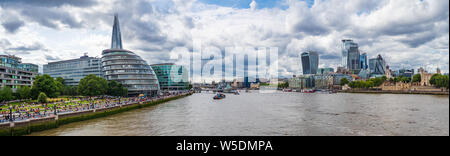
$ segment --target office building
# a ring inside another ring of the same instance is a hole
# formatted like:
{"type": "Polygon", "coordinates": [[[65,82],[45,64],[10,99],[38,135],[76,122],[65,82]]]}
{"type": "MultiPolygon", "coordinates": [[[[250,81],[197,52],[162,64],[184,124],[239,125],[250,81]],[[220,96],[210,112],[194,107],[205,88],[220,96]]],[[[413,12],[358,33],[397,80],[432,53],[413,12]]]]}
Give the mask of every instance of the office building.
{"type": "Polygon", "coordinates": [[[157,64],[151,65],[151,66],[155,73],[157,77],[159,82],[160,88],[163,91],[181,90],[185,90],[187,89],[189,80],[188,79],[188,70],[184,66],[176,65],[172,63],[168,63],[164,64],[157,64]]]}
{"type": "Polygon", "coordinates": [[[65,81],[65,85],[72,86],[76,86],[79,84],[80,80],[89,75],[95,75],[99,77],[104,77],[101,68],[101,58],[89,57],[86,54],[78,59],[67,60],[54,62],[51,62],[43,66],[43,73],[49,75],[54,78],[62,77],[65,81]]]}
{"type": "Polygon", "coordinates": [[[364,53],[360,55],[360,64],[361,70],[366,70],[370,67],[368,67],[368,62],[367,53],[364,53]]]}
{"type": "Polygon", "coordinates": [[[303,70],[303,74],[317,74],[319,62],[319,57],[318,53],[313,51],[308,51],[310,52],[305,52],[301,54],[302,66],[303,70]]]}
{"type": "Polygon", "coordinates": [[[356,43],[352,40],[342,40],[342,65],[348,70],[355,74],[358,74],[361,69],[360,60],[361,60],[359,48],[358,44],[356,43]]]}
{"type": "Polygon", "coordinates": [[[21,58],[11,55],[0,55],[0,88],[7,87],[11,88],[14,91],[18,88],[22,86],[27,86],[31,87],[33,83],[34,79],[38,73],[38,66],[34,64],[24,63],[21,62],[21,58]]]}
{"type": "Polygon", "coordinates": [[[323,74],[321,75],[326,74],[333,73],[334,72],[334,68],[319,68],[317,74],[323,74]]]}
{"type": "Polygon", "coordinates": [[[381,55],[378,55],[377,58],[370,59],[369,62],[369,66],[371,74],[371,77],[378,77],[386,74],[386,63],[384,59],[383,59],[381,55]]]}

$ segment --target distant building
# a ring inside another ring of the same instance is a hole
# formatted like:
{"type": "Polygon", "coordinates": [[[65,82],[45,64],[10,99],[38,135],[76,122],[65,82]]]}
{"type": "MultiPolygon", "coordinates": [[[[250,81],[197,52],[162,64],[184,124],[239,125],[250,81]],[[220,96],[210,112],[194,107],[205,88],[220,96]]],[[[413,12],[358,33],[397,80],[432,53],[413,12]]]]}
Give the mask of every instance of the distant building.
{"type": "Polygon", "coordinates": [[[326,74],[333,73],[334,72],[334,68],[319,68],[317,74],[323,74],[321,75],[326,74]]]}
{"type": "Polygon", "coordinates": [[[368,60],[367,53],[364,53],[360,55],[360,62],[361,70],[367,70],[369,68],[368,64],[368,60]]]}
{"type": "Polygon", "coordinates": [[[384,59],[383,59],[381,55],[378,55],[377,58],[371,59],[369,61],[369,66],[371,74],[371,77],[376,77],[380,75],[385,75],[386,73],[386,63],[384,59]]]}
{"type": "Polygon", "coordinates": [[[386,66],[386,70],[385,75],[387,79],[391,79],[393,76],[393,74],[389,66],[386,66]]]}
{"type": "Polygon", "coordinates": [[[313,75],[302,75],[295,77],[288,80],[289,84],[289,88],[296,89],[310,89],[314,88],[314,79],[313,75]]]}
{"type": "Polygon", "coordinates": [[[310,52],[305,52],[301,54],[302,65],[303,69],[303,74],[317,74],[317,72],[319,64],[319,57],[318,53],[313,51],[308,51],[310,52]]]}
{"type": "Polygon", "coordinates": [[[396,76],[400,76],[412,78],[413,77],[415,73],[414,74],[414,69],[409,70],[407,69],[401,69],[398,71],[398,75],[396,76]]]}
{"type": "Polygon", "coordinates": [[[361,60],[359,48],[358,44],[356,43],[352,40],[342,40],[342,64],[346,69],[355,74],[358,74],[361,69],[361,60]]]}
{"type": "Polygon", "coordinates": [[[352,81],[353,80],[352,76],[344,74],[337,73],[333,74],[328,74],[333,77],[333,85],[341,85],[341,79],[345,78],[349,81],[352,81]]]}
{"type": "Polygon", "coordinates": [[[430,81],[431,77],[435,74],[431,73],[429,73],[424,69],[421,67],[418,71],[421,76],[421,79],[420,86],[431,86],[430,81]]]}
{"type": "Polygon", "coordinates": [[[331,89],[333,86],[334,80],[332,75],[315,75],[314,78],[314,88],[317,89],[331,89]]]}
{"type": "Polygon", "coordinates": [[[24,63],[21,62],[21,58],[11,55],[0,55],[0,88],[7,87],[11,88],[14,91],[18,88],[22,86],[27,86],[31,87],[33,83],[35,76],[38,75],[38,66],[34,64],[24,63]]]}
{"type": "Polygon", "coordinates": [[[189,79],[188,78],[188,70],[184,66],[176,65],[173,63],[168,63],[164,64],[157,64],[151,65],[151,66],[155,73],[158,79],[160,85],[160,89],[169,91],[172,90],[186,90],[188,86],[189,79]]]}
{"type": "Polygon", "coordinates": [[[43,73],[49,75],[54,78],[62,77],[65,81],[65,85],[73,86],[77,86],[79,84],[80,80],[89,75],[93,74],[99,77],[104,77],[101,68],[101,58],[91,57],[84,55],[78,59],[66,60],[54,62],[50,62],[43,66],[43,73]]]}

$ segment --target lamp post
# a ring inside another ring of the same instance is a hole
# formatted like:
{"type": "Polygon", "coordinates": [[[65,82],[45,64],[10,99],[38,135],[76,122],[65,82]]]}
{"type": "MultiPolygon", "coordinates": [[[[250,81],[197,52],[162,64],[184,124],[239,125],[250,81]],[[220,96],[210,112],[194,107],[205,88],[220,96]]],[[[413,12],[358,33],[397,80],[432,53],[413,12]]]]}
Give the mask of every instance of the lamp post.
{"type": "Polygon", "coordinates": [[[54,108],[54,114],[56,117],[57,113],[57,107],[55,103],[54,108]]]}
{"type": "Polygon", "coordinates": [[[13,122],[12,111],[12,106],[8,107],[10,108],[10,112],[9,116],[10,122],[13,122]]]}

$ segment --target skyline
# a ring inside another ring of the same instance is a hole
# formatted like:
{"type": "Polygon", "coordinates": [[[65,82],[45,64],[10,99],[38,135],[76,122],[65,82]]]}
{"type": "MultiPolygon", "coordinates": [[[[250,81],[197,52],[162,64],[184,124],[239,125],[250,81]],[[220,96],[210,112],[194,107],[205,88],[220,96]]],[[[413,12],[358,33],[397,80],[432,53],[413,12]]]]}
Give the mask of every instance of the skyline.
{"type": "Polygon", "coordinates": [[[379,54],[386,58],[388,65],[393,69],[405,68],[409,69],[423,67],[431,71],[438,67],[445,73],[448,73],[448,46],[449,24],[448,1],[437,0],[375,1],[368,0],[340,1],[336,0],[324,1],[308,1],[290,0],[274,2],[270,1],[236,1],[236,6],[215,1],[197,0],[182,1],[178,0],[166,1],[159,0],[126,2],[120,1],[85,0],[75,1],[54,1],[44,0],[28,2],[21,0],[16,1],[0,0],[0,54],[6,53],[22,57],[24,62],[38,64],[42,72],[42,65],[51,62],[77,58],[85,53],[91,56],[101,56],[101,51],[110,47],[112,16],[117,12],[120,17],[123,36],[124,48],[134,51],[150,64],[165,63],[170,61],[169,52],[174,51],[191,51],[194,39],[202,40],[204,45],[222,48],[231,46],[278,47],[280,59],[287,60],[279,62],[280,76],[298,75],[302,71],[298,54],[311,50],[319,52],[320,58],[319,68],[331,67],[336,69],[341,63],[341,40],[350,38],[359,44],[360,50],[368,55],[368,59],[374,58],[379,54]],[[244,2],[249,4],[246,8],[244,2]]]}

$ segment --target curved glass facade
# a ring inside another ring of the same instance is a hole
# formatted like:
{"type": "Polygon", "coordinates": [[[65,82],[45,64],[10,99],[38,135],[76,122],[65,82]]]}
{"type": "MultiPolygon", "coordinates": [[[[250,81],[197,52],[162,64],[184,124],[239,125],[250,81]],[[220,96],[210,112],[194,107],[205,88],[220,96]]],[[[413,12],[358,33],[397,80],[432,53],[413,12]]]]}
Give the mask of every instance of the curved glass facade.
{"type": "Polygon", "coordinates": [[[102,70],[106,79],[109,80],[113,80],[123,84],[128,90],[130,96],[135,96],[140,94],[144,94],[148,96],[152,96],[157,95],[160,89],[159,83],[157,78],[152,68],[140,57],[134,53],[130,51],[121,49],[109,49],[103,51],[102,56],[102,70]]]}
{"type": "Polygon", "coordinates": [[[188,85],[188,73],[187,69],[183,66],[172,64],[168,63],[170,64],[159,64],[151,65],[151,66],[154,70],[156,74],[160,84],[161,90],[169,91],[172,90],[186,90],[188,85]]]}

